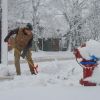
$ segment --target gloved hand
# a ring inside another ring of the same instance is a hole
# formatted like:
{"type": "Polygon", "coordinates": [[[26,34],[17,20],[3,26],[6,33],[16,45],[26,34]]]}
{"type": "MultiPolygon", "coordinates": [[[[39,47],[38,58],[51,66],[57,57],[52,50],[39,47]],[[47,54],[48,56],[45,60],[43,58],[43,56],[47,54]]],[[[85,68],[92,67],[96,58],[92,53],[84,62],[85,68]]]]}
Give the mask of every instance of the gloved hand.
{"type": "Polygon", "coordinates": [[[28,49],[25,48],[25,50],[24,48],[21,54],[21,57],[24,59],[26,57],[28,49]]]}
{"type": "Polygon", "coordinates": [[[26,55],[24,52],[21,54],[22,59],[23,58],[24,59],[26,55]]]}

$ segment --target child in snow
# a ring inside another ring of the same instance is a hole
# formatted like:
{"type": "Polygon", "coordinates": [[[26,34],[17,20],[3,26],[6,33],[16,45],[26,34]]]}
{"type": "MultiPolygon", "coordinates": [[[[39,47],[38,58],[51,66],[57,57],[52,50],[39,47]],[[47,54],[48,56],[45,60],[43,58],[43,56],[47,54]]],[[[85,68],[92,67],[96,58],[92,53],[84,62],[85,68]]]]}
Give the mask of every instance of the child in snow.
{"type": "Polygon", "coordinates": [[[18,28],[11,31],[9,33],[4,40],[6,42],[8,42],[9,38],[14,34],[15,34],[14,43],[14,49],[15,63],[16,71],[17,75],[20,75],[21,74],[20,67],[20,57],[21,55],[24,59],[26,56],[27,62],[28,62],[31,74],[36,74],[34,69],[34,65],[31,55],[32,55],[31,52],[30,48],[32,47],[33,34],[32,33],[32,26],[29,22],[26,26],[27,27],[22,28],[18,28]]]}

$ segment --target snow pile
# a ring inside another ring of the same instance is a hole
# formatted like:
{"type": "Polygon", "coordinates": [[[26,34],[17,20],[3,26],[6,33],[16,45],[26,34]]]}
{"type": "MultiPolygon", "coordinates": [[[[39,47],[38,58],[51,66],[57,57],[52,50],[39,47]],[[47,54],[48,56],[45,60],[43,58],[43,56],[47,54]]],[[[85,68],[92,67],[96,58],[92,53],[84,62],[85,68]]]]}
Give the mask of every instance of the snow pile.
{"type": "Polygon", "coordinates": [[[83,48],[79,47],[79,50],[83,58],[90,60],[91,58],[89,57],[94,56],[96,56],[94,57],[100,58],[100,50],[99,52],[100,48],[100,42],[93,40],[88,40],[90,41],[86,42],[86,47],[81,47],[83,48]]]}
{"type": "Polygon", "coordinates": [[[8,76],[9,74],[9,68],[8,70],[7,65],[0,64],[0,76],[8,76]]]}
{"type": "MultiPolygon", "coordinates": [[[[30,74],[29,68],[27,64],[21,64],[21,76],[18,76],[14,75],[14,80],[8,82],[8,80],[6,83],[6,80],[4,85],[4,83],[0,83],[0,88],[1,90],[7,88],[9,89],[17,87],[33,87],[44,86],[42,87],[51,85],[68,86],[80,86],[79,81],[82,76],[82,68],[75,62],[77,61],[70,60],[68,61],[58,61],[48,62],[44,62],[38,63],[39,67],[39,74],[35,76],[30,74]]],[[[8,68],[9,68],[9,72],[10,74],[15,73],[15,69],[14,65],[9,65],[8,68]]]]}

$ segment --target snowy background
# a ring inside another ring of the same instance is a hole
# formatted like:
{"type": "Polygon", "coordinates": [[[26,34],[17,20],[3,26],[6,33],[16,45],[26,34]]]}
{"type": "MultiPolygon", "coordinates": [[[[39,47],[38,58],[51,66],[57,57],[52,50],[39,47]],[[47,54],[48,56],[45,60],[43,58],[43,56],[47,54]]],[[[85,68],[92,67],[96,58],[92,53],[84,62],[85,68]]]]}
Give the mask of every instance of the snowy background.
{"type": "MultiPolygon", "coordinates": [[[[14,61],[13,51],[8,52],[8,66],[6,65],[0,64],[0,100],[55,100],[90,100],[99,100],[100,98],[100,65],[96,68],[91,79],[90,77],[89,80],[90,80],[97,83],[97,86],[93,87],[86,87],[82,86],[79,84],[79,80],[83,77],[82,74],[82,69],[77,63],[72,52],[74,48],[79,46],[87,41],[91,39],[95,40],[100,41],[100,0],[8,0],[8,31],[15,28],[25,26],[30,21],[33,26],[33,32],[36,36],[36,43],[37,41],[38,43],[37,38],[57,38],[61,38],[65,44],[63,45],[66,47],[66,51],[50,52],[39,51],[38,49],[38,52],[32,52],[32,56],[34,60],[39,66],[39,71],[38,75],[31,75],[27,64],[25,60],[21,58],[21,72],[22,72],[21,76],[16,76],[14,61]],[[10,80],[3,76],[7,76],[10,75],[10,80]]],[[[81,54],[88,59],[90,54],[96,55],[99,59],[100,58],[99,54],[100,55],[99,51],[100,47],[100,43],[98,43],[94,41],[90,42],[88,42],[88,46],[82,50],[80,48],[81,54]]],[[[3,26],[7,25],[6,22],[3,26]]],[[[2,37],[0,33],[0,40],[1,38],[2,37]]],[[[2,29],[5,30],[7,29],[2,29]]]]}
{"type": "MultiPolygon", "coordinates": [[[[25,26],[26,23],[29,22],[33,25],[33,33],[36,34],[36,38],[60,38],[65,41],[64,48],[65,46],[66,50],[73,50],[74,47],[81,46],[79,45],[91,39],[99,40],[100,38],[100,0],[9,0],[8,3],[8,28],[9,30],[19,27],[25,26]]],[[[60,44],[63,45],[63,43],[60,44]]]]}

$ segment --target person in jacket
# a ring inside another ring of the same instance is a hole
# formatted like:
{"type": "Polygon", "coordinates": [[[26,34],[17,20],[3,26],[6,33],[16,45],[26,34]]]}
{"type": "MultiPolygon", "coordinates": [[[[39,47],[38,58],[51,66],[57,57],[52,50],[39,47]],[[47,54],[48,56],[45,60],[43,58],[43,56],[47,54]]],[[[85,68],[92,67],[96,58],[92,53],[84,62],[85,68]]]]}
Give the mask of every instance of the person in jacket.
{"type": "Polygon", "coordinates": [[[14,29],[15,30],[10,31],[4,40],[6,42],[8,42],[9,38],[13,35],[15,34],[14,43],[14,50],[15,64],[16,71],[17,75],[21,75],[20,64],[20,57],[21,55],[24,59],[26,57],[29,67],[31,74],[36,74],[34,68],[34,63],[31,56],[32,56],[31,52],[30,48],[31,50],[33,37],[32,30],[32,26],[29,22],[26,26],[26,27],[14,29]]]}

